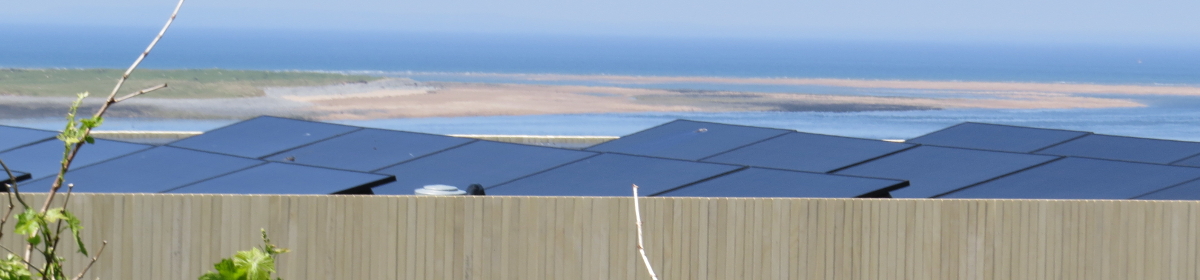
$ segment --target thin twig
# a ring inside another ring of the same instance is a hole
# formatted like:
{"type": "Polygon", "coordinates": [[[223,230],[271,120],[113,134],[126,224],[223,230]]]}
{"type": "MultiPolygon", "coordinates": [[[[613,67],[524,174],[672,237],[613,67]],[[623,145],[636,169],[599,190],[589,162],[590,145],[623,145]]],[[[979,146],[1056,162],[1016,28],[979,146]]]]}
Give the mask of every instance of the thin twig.
{"type": "Polygon", "coordinates": [[[17,181],[15,176],[8,167],[1,159],[0,162],[0,166],[2,166],[7,175],[9,179],[9,180],[6,181],[6,185],[15,186],[17,181]]]}
{"type": "Polygon", "coordinates": [[[642,224],[640,216],[640,207],[638,201],[638,196],[637,191],[639,187],[635,184],[632,185],[637,232],[637,248],[644,262],[649,274],[653,280],[658,280],[644,249],[642,224]]]}
{"type": "Polygon", "coordinates": [[[6,183],[7,187],[6,192],[9,192],[9,197],[10,208],[13,208],[12,201],[13,195],[15,194],[17,200],[24,206],[28,209],[28,206],[21,197],[19,193],[19,189],[14,176],[11,171],[5,163],[0,159],[0,167],[3,167],[5,171],[8,175],[10,179],[11,183],[6,183]]]}
{"type": "MultiPolygon", "coordinates": [[[[110,106],[116,103],[116,95],[134,70],[135,70],[161,39],[172,24],[176,17],[185,0],[180,0],[169,18],[154,40],[149,44],[147,48],[124,73],[119,80],[104,103],[94,116],[98,118],[102,117],[110,106]]],[[[81,140],[70,153],[59,172],[60,174],[52,185],[48,196],[42,207],[40,212],[44,212],[48,209],[55,194],[61,187],[63,182],[63,178],[62,174],[68,170],[76,155],[85,142],[81,140]]],[[[86,128],[83,134],[85,138],[90,134],[91,128],[86,128]]]]}
{"type": "Polygon", "coordinates": [[[164,88],[169,86],[165,83],[160,85],[145,89],[125,95],[125,96],[115,99],[113,103],[118,103],[131,98],[147,93],[164,88]]]}
{"type": "MultiPolygon", "coordinates": [[[[0,165],[9,176],[9,182],[5,182],[5,192],[7,196],[9,204],[5,213],[3,217],[0,217],[0,229],[4,228],[9,217],[10,217],[15,206],[13,199],[13,192],[17,191],[17,186],[16,179],[6,164],[0,159],[0,165]]],[[[3,231],[0,231],[0,239],[4,238],[3,237],[3,231]]]]}
{"type": "Polygon", "coordinates": [[[77,280],[82,278],[90,269],[98,259],[99,257],[103,252],[107,244],[106,240],[102,242],[102,245],[95,255],[92,258],[88,265],[81,271],[79,275],[74,278],[73,279],[73,280],[77,280]]]}

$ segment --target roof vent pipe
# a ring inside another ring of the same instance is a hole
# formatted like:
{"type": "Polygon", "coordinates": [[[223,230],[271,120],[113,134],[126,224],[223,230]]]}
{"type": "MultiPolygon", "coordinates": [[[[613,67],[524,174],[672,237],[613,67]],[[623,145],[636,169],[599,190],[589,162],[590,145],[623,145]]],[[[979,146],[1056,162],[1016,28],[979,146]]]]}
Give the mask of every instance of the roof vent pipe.
{"type": "Polygon", "coordinates": [[[456,187],[448,185],[437,184],[433,185],[426,185],[422,188],[414,190],[415,195],[464,195],[467,193],[461,190],[456,187]]]}

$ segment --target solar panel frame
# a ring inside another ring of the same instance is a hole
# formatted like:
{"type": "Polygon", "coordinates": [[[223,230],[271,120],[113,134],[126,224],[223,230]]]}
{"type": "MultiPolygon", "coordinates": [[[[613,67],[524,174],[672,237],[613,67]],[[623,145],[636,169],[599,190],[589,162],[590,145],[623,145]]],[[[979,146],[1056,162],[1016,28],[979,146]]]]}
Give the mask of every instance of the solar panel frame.
{"type": "Polygon", "coordinates": [[[1200,154],[1200,142],[1194,142],[1171,140],[1097,134],[1091,134],[1082,137],[1037,151],[1036,154],[1044,154],[1075,157],[1160,164],[1168,164],[1184,160],[1200,154]],[[1159,144],[1160,148],[1149,148],[1155,144],[1159,144]],[[1163,145],[1170,145],[1174,147],[1160,147],[1163,145]]]}
{"type": "Polygon", "coordinates": [[[28,180],[32,179],[31,173],[14,170],[8,170],[8,171],[0,174],[0,190],[6,189],[8,188],[2,184],[6,183],[19,183],[28,180]],[[10,178],[10,173],[9,175],[8,172],[12,173],[10,178]]]}
{"type": "MultiPolygon", "coordinates": [[[[266,163],[261,160],[168,146],[159,146],[73,170],[67,173],[65,183],[72,183],[76,184],[74,192],[105,193],[157,193],[266,163]]],[[[28,182],[26,186],[44,187],[48,188],[56,177],[46,177],[28,182]]]]}
{"type": "Polygon", "coordinates": [[[21,127],[0,125],[0,140],[0,152],[4,152],[9,150],[18,148],[56,138],[59,132],[45,130],[26,128],[21,127]]]}
{"type": "MultiPolygon", "coordinates": [[[[34,180],[57,175],[61,167],[62,154],[64,150],[63,142],[53,139],[13,149],[0,153],[0,159],[4,159],[12,168],[18,168],[31,173],[34,180]]],[[[77,169],[155,147],[150,145],[103,139],[95,139],[94,143],[86,145],[78,151],[72,163],[71,170],[77,169]]]]}
{"type": "Polygon", "coordinates": [[[262,158],[285,151],[360,130],[360,127],[268,116],[261,116],[208,131],[202,134],[181,139],[167,144],[169,146],[250,158],[262,158]],[[253,141],[256,137],[260,141],[253,141]]]}
{"type": "Polygon", "coordinates": [[[1171,162],[1170,165],[1183,166],[1196,167],[1200,167],[1200,155],[1196,155],[1194,156],[1189,157],[1173,162],[1171,162]]]}
{"type": "Polygon", "coordinates": [[[377,170],[435,153],[468,144],[477,140],[449,136],[402,131],[366,128],[277,153],[263,158],[272,161],[365,172],[377,170]]]}
{"type": "Polygon", "coordinates": [[[551,196],[620,196],[629,195],[631,184],[638,184],[641,195],[652,196],[697,182],[731,173],[748,167],[743,166],[701,162],[615,153],[605,153],[534,174],[488,189],[488,195],[528,195],[551,196]],[[559,186],[563,184],[572,184],[573,188],[568,190],[559,186]],[[615,180],[625,180],[620,178],[629,178],[625,182],[611,182],[615,180]],[[604,188],[590,187],[602,184],[604,188]],[[630,178],[631,175],[643,178],[630,178]],[[684,174],[689,172],[697,174],[684,174]]]}
{"type": "Polygon", "coordinates": [[[677,119],[660,125],[590,147],[584,150],[598,152],[608,152],[687,160],[698,160],[786,134],[794,131],[781,129],[677,119]]]}
{"type": "Polygon", "coordinates": [[[917,146],[916,144],[898,143],[867,139],[798,132],[791,132],[702,159],[699,161],[811,172],[827,173],[903,151],[917,146]],[[824,162],[815,162],[810,159],[824,160],[824,162]]]}
{"type": "Polygon", "coordinates": [[[934,197],[1024,170],[1059,159],[1059,156],[1029,154],[922,145],[884,157],[833,172],[835,174],[906,180],[910,182],[910,186],[891,192],[891,196],[899,198],[925,198],[934,197]]]}
{"type": "Polygon", "coordinates": [[[876,197],[884,196],[889,192],[908,186],[909,182],[900,180],[841,175],[768,168],[750,167],[717,177],[711,178],[661,193],[655,196],[690,197],[818,197],[831,198],[876,197]],[[856,184],[875,184],[872,186],[852,186],[856,184]],[[748,187],[751,183],[755,183],[755,187],[748,187]],[[822,184],[819,186],[808,186],[811,184],[822,184]]]}
{"type": "Polygon", "coordinates": [[[164,191],[164,193],[201,193],[224,194],[371,194],[371,188],[395,181],[395,176],[380,174],[276,162],[269,162],[219,176],[210,178],[183,186],[164,191]],[[289,188],[289,186],[308,186],[297,188],[289,188]],[[344,178],[333,178],[338,175],[344,178]],[[340,183],[345,183],[339,186],[333,186],[340,183]],[[230,190],[235,187],[240,190],[230,190]]]}
{"type": "Polygon", "coordinates": [[[904,141],[908,143],[937,146],[1008,152],[1030,153],[1092,134],[1092,132],[1017,126],[1011,125],[971,122],[964,122],[904,141]],[[960,139],[947,139],[947,138],[959,137],[960,139]],[[967,137],[966,141],[960,138],[967,137]]]}
{"type": "Polygon", "coordinates": [[[1145,200],[1200,200],[1200,179],[1196,179],[1176,185],[1135,197],[1132,199],[1145,200]]]}
{"type": "Polygon", "coordinates": [[[1075,157],[1066,157],[1059,160],[943,195],[942,198],[994,198],[1017,199],[1130,199],[1182,184],[1200,178],[1200,168],[1186,167],[1138,162],[1075,157]]]}
{"type": "Polygon", "coordinates": [[[595,156],[600,153],[593,152],[481,140],[473,142],[373,171],[374,173],[394,175],[397,181],[374,188],[376,194],[412,194],[413,190],[429,184],[442,184],[451,185],[464,189],[471,184],[480,184],[487,189],[543,171],[595,156]],[[516,161],[510,159],[521,159],[516,161]]]}

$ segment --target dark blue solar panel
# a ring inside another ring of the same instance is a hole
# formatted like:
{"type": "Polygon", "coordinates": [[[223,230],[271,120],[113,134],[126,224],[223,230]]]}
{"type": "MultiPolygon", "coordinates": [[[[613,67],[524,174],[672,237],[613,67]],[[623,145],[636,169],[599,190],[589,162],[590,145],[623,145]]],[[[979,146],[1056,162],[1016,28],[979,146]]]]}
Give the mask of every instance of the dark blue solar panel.
{"type": "MultiPolygon", "coordinates": [[[[75,192],[137,193],[135,192],[161,192],[264,163],[265,161],[164,146],[150,149],[71,171],[66,176],[65,183],[75,183],[75,192]]],[[[49,177],[32,181],[23,186],[30,191],[42,191],[47,190],[55,178],[49,177]]]]}
{"type": "Polygon", "coordinates": [[[1151,163],[1168,164],[1200,153],[1200,142],[1189,142],[1102,135],[1089,135],[1084,137],[1051,147],[1037,152],[1043,154],[1097,158],[1151,163]]]}
{"type": "Polygon", "coordinates": [[[1156,200],[1200,200],[1200,180],[1194,180],[1189,182],[1165,189],[1157,191],[1141,196],[1135,198],[1135,199],[1156,200]]]}
{"type": "Polygon", "coordinates": [[[3,151],[42,141],[55,138],[58,133],[53,131],[49,131],[7,126],[0,125],[0,151],[3,151]]]}
{"type": "Polygon", "coordinates": [[[270,156],[268,160],[359,171],[372,171],[442,150],[465,144],[474,140],[455,137],[397,131],[373,129],[364,129],[270,156]]]}
{"type": "MultiPolygon", "coordinates": [[[[0,157],[12,168],[19,169],[32,173],[35,178],[43,178],[57,175],[61,166],[61,161],[64,150],[64,143],[56,139],[49,140],[0,153],[0,157]]],[[[86,144],[78,152],[71,166],[72,170],[87,166],[96,163],[150,148],[153,146],[100,139],[96,139],[94,144],[86,144]]]]}
{"type": "Polygon", "coordinates": [[[948,198],[1027,198],[1050,199],[1129,199],[1195,179],[1200,177],[1200,168],[1185,167],[1069,157],[942,196],[948,198]]]}
{"type": "Polygon", "coordinates": [[[252,158],[260,158],[283,151],[319,141],[360,129],[356,127],[273,117],[258,117],[177,141],[170,144],[172,146],[252,158]]]}
{"type": "Polygon", "coordinates": [[[905,181],[803,172],[757,168],[749,168],[740,171],[664,193],[659,196],[722,197],[828,197],[841,198],[862,197],[874,194],[887,192],[908,185],[905,181]]]}
{"type": "Polygon", "coordinates": [[[371,187],[393,181],[393,177],[389,175],[384,175],[281,163],[268,163],[207,180],[180,188],[168,191],[172,193],[215,193],[238,194],[333,194],[364,193],[369,194],[371,187]]]}
{"type": "Polygon", "coordinates": [[[1022,127],[1005,125],[974,123],[963,123],[906,141],[911,143],[966,148],[1026,153],[1032,152],[1090,134],[1089,132],[1022,127]]]}
{"type": "Polygon", "coordinates": [[[379,170],[374,173],[395,175],[397,182],[374,188],[375,194],[413,194],[413,190],[425,185],[442,184],[455,186],[464,189],[471,184],[480,184],[486,188],[494,187],[499,184],[595,155],[596,153],[580,151],[495,142],[485,141],[479,141],[379,170]]]}
{"type": "Polygon", "coordinates": [[[596,145],[587,149],[591,151],[610,152],[689,160],[697,160],[790,132],[785,130],[680,120],[672,122],[617,139],[596,145]]]}
{"type": "Polygon", "coordinates": [[[7,173],[0,169],[0,191],[6,188],[4,185],[7,183],[20,182],[31,179],[31,175],[29,173],[10,169],[7,173]],[[8,172],[11,172],[12,177],[9,176],[8,172]]]}
{"type": "Polygon", "coordinates": [[[702,180],[744,168],[740,166],[697,162],[606,153],[498,186],[487,191],[488,195],[527,195],[550,196],[624,196],[631,195],[631,184],[636,184],[640,187],[639,194],[649,196],[702,180]]]}
{"type": "Polygon", "coordinates": [[[1051,156],[927,146],[919,146],[898,153],[835,172],[838,174],[897,179],[910,181],[910,186],[891,192],[893,197],[904,198],[927,198],[939,195],[1053,160],[1059,157],[1051,156]]]}
{"type": "Polygon", "coordinates": [[[704,159],[703,161],[709,162],[735,164],[824,173],[882,156],[915,146],[911,144],[893,143],[883,141],[804,133],[790,133],[704,159]]]}

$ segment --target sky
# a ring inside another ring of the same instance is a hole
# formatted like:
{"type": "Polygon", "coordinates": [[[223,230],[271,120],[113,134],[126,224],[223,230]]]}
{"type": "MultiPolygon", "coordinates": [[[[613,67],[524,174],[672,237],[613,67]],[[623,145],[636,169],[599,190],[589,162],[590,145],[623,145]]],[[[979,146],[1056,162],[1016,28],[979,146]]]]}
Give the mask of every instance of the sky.
{"type": "MultiPolygon", "coordinates": [[[[177,23],[178,28],[273,29],[372,32],[402,32],[520,34],[562,34],[612,36],[813,39],[940,41],[990,41],[1013,42],[1159,44],[1200,46],[1200,0],[986,0],[974,1],[952,0],[744,0],[737,1],[691,0],[469,0],[191,0],[186,3],[177,23]]],[[[77,27],[159,27],[176,3],[172,0],[0,0],[0,28],[23,28],[32,26],[77,27]]]]}

